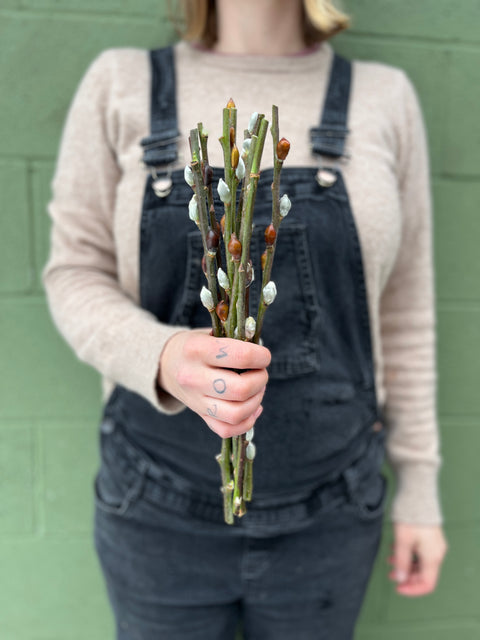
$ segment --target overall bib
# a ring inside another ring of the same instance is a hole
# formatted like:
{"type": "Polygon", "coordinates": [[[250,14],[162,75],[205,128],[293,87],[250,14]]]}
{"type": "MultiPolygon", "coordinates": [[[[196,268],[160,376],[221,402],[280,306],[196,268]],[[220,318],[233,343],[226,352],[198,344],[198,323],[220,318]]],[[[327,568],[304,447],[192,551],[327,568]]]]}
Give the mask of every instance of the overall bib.
{"type": "MultiPolygon", "coordinates": [[[[253,500],[247,506],[247,514],[230,526],[224,523],[219,466],[215,459],[222,442],[189,408],[174,416],[161,414],[143,397],[117,384],[105,407],[100,431],[102,463],[95,481],[96,505],[96,544],[115,613],[119,638],[229,638],[242,601],[246,638],[292,637],[337,640],[350,638],[379,544],[387,482],[380,470],[384,457],[383,413],[377,404],[368,307],[360,242],[340,168],[287,167],[283,168],[280,193],[288,193],[293,208],[280,227],[272,276],[278,288],[277,299],[266,312],[262,338],[272,355],[263,413],[256,422],[253,500]],[[209,631],[182,630],[172,610],[184,621],[187,604],[202,618],[206,605],[215,616],[208,619],[209,631]],[[130,608],[126,603],[139,586],[148,588],[149,599],[130,608]],[[277,613],[288,611],[297,597],[295,622],[274,620],[277,613]],[[291,578],[303,566],[301,587],[278,576],[279,565],[291,578]],[[321,543],[323,564],[310,568],[321,543]],[[344,553],[353,564],[338,575],[344,553]],[[229,603],[229,614],[223,617],[214,607],[229,603]],[[315,605],[305,598],[305,590],[316,594],[315,605]],[[149,614],[148,603],[155,602],[156,615],[149,614]],[[264,619],[252,605],[263,605],[264,619]],[[153,569],[160,556],[168,563],[153,569]],[[299,556],[300,545],[304,551],[304,566],[299,556]],[[187,564],[183,582],[178,578],[187,564]]],[[[192,193],[183,176],[183,169],[168,170],[178,156],[174,56],[172,48],[152,51],[151,135],[142,141],[145,164],[152,169],[145,186],[140,235],[140,304],[164,323],[208,328],[211,320],[198,295],[205,280],[201,266],[203,248],[199,229],[188,218],[187,205],[192,193]]],[[[312,152],[332,159],[344,157],[352,64],[335,53],[319,126],[310,129],[312,152]]],[[[264,246],[263,233],[271,218],[271,186],[273,170],[262,171],[256,198],[251,256],[257,275],[264,246]]],[[[250,311],[257,310],[261,284],[259,275],[250,286],[250,311]]],[[[217,217],[223,216],[223,208],[214,188],[217,217]]],[[[214,168],[215,185],[224,169],[214,168]]]]}

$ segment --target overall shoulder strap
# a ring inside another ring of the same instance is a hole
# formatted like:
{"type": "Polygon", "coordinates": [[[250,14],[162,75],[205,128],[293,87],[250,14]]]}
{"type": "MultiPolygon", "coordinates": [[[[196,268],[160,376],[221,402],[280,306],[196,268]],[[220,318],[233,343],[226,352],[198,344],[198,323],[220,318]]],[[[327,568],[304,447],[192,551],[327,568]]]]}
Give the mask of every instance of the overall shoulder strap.
{"type": "Polygon", "coordinates": [[[179,134],[177,123],[175,66],[173,47],[169,46],[164,48],[150,51],[151,75],[150,135],[140,141],[144,151],[143,161],[148,166],[157,167],[175,162],[177,158],[177,141],[179,134]]]}
{"type": "Polygon", "coordinates": [[[350,93],[351,79],[351,62],[334,52],[330,72],[329,83],[325,99],[319,127],[314,127],[310,129],[311,146],[313,153],[337,158],[344,154],[346,136],[350,131],[346,128],[350,93]]]}

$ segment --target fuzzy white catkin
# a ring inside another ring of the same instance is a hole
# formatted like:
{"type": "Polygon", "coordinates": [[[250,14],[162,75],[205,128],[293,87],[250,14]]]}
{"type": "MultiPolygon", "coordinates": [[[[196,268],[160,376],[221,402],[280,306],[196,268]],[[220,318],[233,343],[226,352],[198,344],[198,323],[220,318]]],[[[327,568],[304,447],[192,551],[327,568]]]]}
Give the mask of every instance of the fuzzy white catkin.
{"type": "Polygon", "coordinates": [[[229,188],[225,181],[221,178],[220,179],[217,187],[217,191],[219,196],[221,200],[224,204],[229,204],[231,201],[231,193],[229,188]]]}
{"type": "Polygon", "coordinates": [[[188,207],[189,215],[190,218],[193,222],[198,223],[199,219],[198,210],[198,205],[195,193],[190,200],[189,203],[188,207]]]}
{"type": "Polygon", "coordinates": [[[246,319],[245,324],[245,336],[247,339],[251,339],[255,335],[256,327],[256,323],[255,319],[251,316],[250,316],[246,319]]]}
{"type": "Polygon", "coordinates": [[[280,202],[280,215],[282,218],[286,216],[290,210],[291,206],[291,202],[287,194],[285,194],[281,197],[280,202]]]}
{"type": "Polygon", "coordinates": [[[254,443],[250,441],[247,446],[246,449],[246,456],[249,460],[253,460],[255,458],[256,452],[256,447],[254,443]]]}
{"type": "Polygon", "coordinates": [[[217,277],[220,287],[227,291],[230,289],[230,284],[229,279],[227,275],[223,270],[222,268],[219,268],[217,272],[217,277]]]}
{"type": "Polygon", "coordinates": [[[194,175],[192,170],[190,166],[186,164],[184,171],[184,177],[185,181],[189,186],[193,187],[194,185],[194,175]]]}
{"type": "Polygon", "coordinates": [[[236,169],[236,176],[238,180],[242,180],[245,176],[246,168],[245,170],[245,165],[243,160],[240,156],[238,165],[236,169]]]}
{"type": "Polygon", "coordinates": [[[276,297],[277,293],[276,285],[273,281],[269,281],[263,289],[263,299],[266,305],[272,304],[276,297]]]}
{"type": "Polygon", "coordinates": [[[258,112],[253,112],[250,118],[248,128],[249,133],[252,134],[258,118],[258,112]]]}
{"type": "Polygon", "coordinates": [[[204,286],[203,286],[201,291],[200,294],[201,301],[204,306],[210,311],[214,309],[213,297],[209,289],[204,286]]]}

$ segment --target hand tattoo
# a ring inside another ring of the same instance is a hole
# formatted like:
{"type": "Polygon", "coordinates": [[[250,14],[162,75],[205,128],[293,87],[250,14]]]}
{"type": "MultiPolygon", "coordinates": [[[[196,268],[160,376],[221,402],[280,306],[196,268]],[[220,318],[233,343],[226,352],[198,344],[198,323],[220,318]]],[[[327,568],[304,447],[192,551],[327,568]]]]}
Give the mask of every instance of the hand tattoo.
{"type": "Polygon", "coordinates": [[[218,353],[216,356],[216,358],[219,359],[226,357],[228,355],[226,351],[226,347],[220,347],[219,355],[218,353]]]}
{"type": "Polygon", "coordinates": [[[212,417],[217,417],[217,411],[218,409],[217,404],[213,404],[213,409],[207,408],[207,414],[212,417]]]}
{"type": "Polygon", "coordinates": [[[216,393],[221,394],[225,393],[227,387],[226,383],[224,379],[218,378],[213,381],[213,387],[216,393]]]}

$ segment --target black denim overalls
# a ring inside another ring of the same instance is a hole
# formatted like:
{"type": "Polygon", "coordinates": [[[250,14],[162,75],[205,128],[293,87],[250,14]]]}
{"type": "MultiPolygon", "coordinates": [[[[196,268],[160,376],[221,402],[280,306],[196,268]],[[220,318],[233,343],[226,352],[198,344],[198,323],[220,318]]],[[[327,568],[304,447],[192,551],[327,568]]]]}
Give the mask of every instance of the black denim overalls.
{"type": "MultiPolygon", "coordinates": [[[[361,469],[366,466],[379,471],[384,455],[384,430],[376,397],[368,307],[360,243],[342,175],[338,167],[330,167],[319,176],[315,167],[289,167],[287,162],[282,174],[281,194],[287,192],[294,206],[280,227],[272,276],[279,294],[266,314],[262,338],[272,354],[268,385],[263,402],[264,410],[255,427],[254,497],[246,516],[229,528],[233,532],[249,531],[262,535],[304,528],[325,503],[326,486],[340,492],[341,480],[366,517],[377,517],[383,507],[385,481],[376,484],[368,509],[358,497],[361,469]]],[[[199,230],[189,219],[187,205],[192,191],[184,181],[183,168],[170,172],[168,166],[176,160],[178,131],[176,116],[174,55],[171,47],[152,52],[151,135],[143,141],[145,163],[152,171],[147,180],[141,219],[140,252],[140,305],[156,315],[161,322],[196,327],[210,327],[210,318],[198,295],[205,279],[201,268],[202,244],[199,230]]],[[[168,509],[207,521],[223,521],[219,466],[215,459],[222,442],[189,408],[174,416],[159,413],[148,401],[131,391],[117,385],[105,407],[102,428],[102,447],[117,451],[111,460],[128,457],[138,472],[118,509],[122,510],[143,491],[168,509]]],[[[330,158],[340,158],[344,154],[351,75],[351,62],[335,54],[320,125],[311,129],[312,152],[330,158]]],[[[257,273],[264,248],[263,233],[271,218],[271,169],[261,173],[257,196],[251,254],[257,273]]],[[[250,310],[258,308],[261,277],[255,279],[250,290],[250,310]]],[[[221,201],[215,201],[218,218],[222,215],[221,201]]],[[[215,183],[223,174],[223,169],[215,168],[215,183]]]]}

